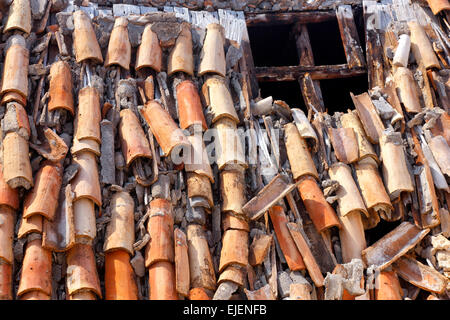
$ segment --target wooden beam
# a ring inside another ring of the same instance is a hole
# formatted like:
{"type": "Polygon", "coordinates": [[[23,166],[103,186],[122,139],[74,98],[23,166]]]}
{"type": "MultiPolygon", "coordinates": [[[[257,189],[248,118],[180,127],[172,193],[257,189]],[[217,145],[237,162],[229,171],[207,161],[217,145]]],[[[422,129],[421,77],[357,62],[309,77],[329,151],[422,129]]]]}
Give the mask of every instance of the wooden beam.
{"type": "Polygon", "coordinates": [[[299,22],[303,24],[324,22],[325,21],[331,20],[336,18],[335,12],[331,10],[327,11],[309,11],[297,12],[261,14],[256,14],[250,13],[246,14],[246,19],[247,27],[251,27],[263,25],[267,26],[291,24],[299,22]]]}
{"type": "MultiPolygon", "coordinates": [[[[311,75],[307,72],[304,76],[298,79],[303,99],[308,110],[308,114],[312,115],[311,104],[317,111],[321,112],[325,110],[320,84],[318,80],[312,80],[311,75]]],[[[294,29],[296,40],[296,45],[299,58],[299,66],[314,66],[314,59],[308,31],[306,25],[302,24],[297,24],[294,29]]]]}
{"type": "Polygon", "coordinates": [[[369,84],[369,89],[376,87],[384,88],[385,84],[384,71],[383,48],[379,32],[375,28],[375,24],[379,19],[378,4],[374,1],[369,1],[363,5],[364,10],[363,17],[364,15],[366,46],[366,51],[367,65],[369,84]]]}
{"type": "Polygon", "coordinates": [[[256,98],[259,92],[259,88],[255,73],[255,69],[252,51],[251,49],[249,37],[247,27],[245,27],[243,31],[241,42],[241,47],[243,51],[243,56],[241,59],[240,68],[245,74],[248,79],[247,80],[248,92],[249,98],[256,98]]]}
{"type": "Polygon", "coordinates": [[[304,76],[305,73],[309,73],[312,80],[319,80],[343,78],[358,76],[366,73],[365,68],[356,68],[350,69],[347,64],[340,64],[338,65],[306,66],[292,66],[270,67],[256,67],[255,69],[257,80],[262,82],[279,81],[295,81],[299,78],[304,76]]]}
{"type": "Polygon", "coordinates": [[[364,57],[360,43],[358,34],[351,6],[347,5],[341,5],[336,10],[336,15],[340,31],[342,41],[346,56],[347,61],[349,68],[358,67],[365,67],[365,61],[364,57]]]}

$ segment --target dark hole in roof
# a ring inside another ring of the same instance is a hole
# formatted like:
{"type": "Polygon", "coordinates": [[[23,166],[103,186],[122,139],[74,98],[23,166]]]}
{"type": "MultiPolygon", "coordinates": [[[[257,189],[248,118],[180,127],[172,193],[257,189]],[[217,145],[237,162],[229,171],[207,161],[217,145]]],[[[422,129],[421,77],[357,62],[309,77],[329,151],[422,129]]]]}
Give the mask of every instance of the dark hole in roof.
{"type": "Polygon", "coordinates": [[[338,25],[337,19],[334,19],[326,21],[307,25],[315,65],[328,65],[343,64],[347,63],[338,25]]]}
{"type": "Polygon", "coordinates": [[[291,34],[292,25],[287,25],[269,26],[261,25],[256,27],[249,27],[248,30],[249,38],[255,66],[286,66],[297,65],[299,64],[299,60],[296,47],[295,40],[291,34]]]}
{"type": "Polygon", "coordinates": [[[344,112],[348,109],[354,109],[354,105],[349,92],[352,92],[356,95],[368,91],[368,84],[367,73],[359,76],[349,78],[335,79],[320,80],[320,84],[325,107],[331,115],[332,114],[337,111],[344,112]]]}
{"type": "Polygon", "coordinates": [[[283,82],[260,82],[259,85],[262,99],[269,96],[272,96],[274,100],[282,100],[286,102],[291,108],[300,108],[305,111],[305,106],[300,89],[299,83],[296,81],[287,81],[283,82]]]}

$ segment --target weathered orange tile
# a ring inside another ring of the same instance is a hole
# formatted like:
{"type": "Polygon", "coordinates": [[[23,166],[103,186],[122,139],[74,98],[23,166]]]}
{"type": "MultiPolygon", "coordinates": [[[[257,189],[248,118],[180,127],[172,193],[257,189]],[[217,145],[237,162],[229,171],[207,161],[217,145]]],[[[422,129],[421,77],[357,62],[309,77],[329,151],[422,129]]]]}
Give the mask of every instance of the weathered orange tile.
{"type": "Polygon", "coordinates": [[[174,225],[172,207],[170,202],[164,199],[155,199],[150,202],[149,210],[150,214],[147,229],[150,236],[150,240],[145,249],[145,264],[147,268],[154,263],[161,261],[166,261],[173,262],[174,260],[173,223],[174,225]]]}
{"type": "Polygon", "coordinates": [[[178,293],[186,297],[189,296],[190,280],[190,269],[188,253],[188,247],[186,238],[186,234],[179,228],[175,228],[174,233],[174,247],[175,253],[174,257],[175,265],[176,285],[176,289],[178,293]]]}
{"type": "Polygon", "coordinates": [[[97,40],[92,24],[91,20],[87,14],[83,10],[78,10],[73,13],[73,23],[74,27],[73,36],[73,42],[76,59],[77,63],[80,63],[84,61],[89,59],[93,60],[98,63],[102,63],[103,59],[100,47],[97,40]]]}
{"type": "Polygon", "coordinates": [[[89,290],[96,294],[98,297],[102,297],[99,279],[96,266],[96,261],[93,249],[90,245],[82,244],[77,244],[66,252],[67,265],[66,286],[68,295],[72,295],[83,290],[89,290]]]}
{"type": "Polygon", "coordinates": [[[61,165],[46,161],[42,165],[35,177],[35,184],[32,190],[27,196],[25,200],[24,207],[23,217],[28,218],[34,215],[38,214],[52,221],[54,218],[58,203],[59,194],[62,181],[62,173],[63,169],[61,165]]]}
{"type": "Polygon", "coordinates": [[[382,160],[382,168],[383,178],[386,188],[391,200],[398,198],[402,192],[412,192],[414,189],[411,177],[407,167],[405,152],[402,142],[401,133],[392,133],[390,134],[383,134],[380,138],[380,145],[381,149],[380,153],[382,160]]]}
{"type": "MultiPolygon", "coordinates": [[[[71,190],[71,186],[70,184],[65,187],[64,192],[60,192],[59,204],[52,222],[44,218],[43,221],[42,244],[44,248],[57,252],[66,251],[74,245],[76,240],[73,204],[73,193],[71,190]]],[[[29,219],[40,216],[36,215],[29,219]]]]}
{"type": "Polygon", "coordinates": [[[30,1],[24,0],[14,0],[9,6],[8,19],[4,28],[3,33],[10,32],[8,31],[18,30],[22,31],[27,34],[31,32],[32,23],[30,1]]]}
{"type": "Polygon", "coordinates": [[[436,121],[435,125],[430,128],[430,129],[434,136],[441,135],[444,137],[447,142],[448,145],[450,145],[450,116],[446,113],[442,113],[438,118],[436,121]]]}
{"type": "Polygon", "coordinates": [[[378,157],[372,145],[368,140],[362,124],[355,109],[346,113],[342,114],[340,118],[341,124],[343,128],[353,129],[357,141],[358,147],[358,155],[359,153],[358,159],[360,160],[368,157],[374,159],[378,164],[379,160],[378,157]]]}
{"type": "Polygon", "coordinates": [[[353,163],[359,159],[359,150],[356,135],[352,128],[330,128],[329,133],[332,145],[335,152],[336,158],[340,161],[347,164],[353,163]]]}
{"type": "Polygon", "coordinates": [[[434,137],[430,140],[428,145],[432,152],[433,156],[438,164],[443,174],[450,176],[450,148],[449,146],[443,137],[439,135],[434,137]]]}
{"type": "Polygon", "coordinates": [[[219,120],[214,124],[214,129],[218,131],[214,142],[215,144],[216,160],[219,170],[233,170],[237,168],[247,168],[247,164],[246,162],[242,136],[239,134],[236,123],[234,121],[224,117],[219,120]]]}
{"type": "Polygon", "coordinates": [[[184,135],[182,131],[171,117],[170,115],[157,101],[153,100],[148,102],[141,110],[142,115],[148,124],[157,141],[164,153],[164,156],[169,156],[174,148],[184,148],[182,147],[190,148],[190,143],[184,135]]]}
{"type": "Polygon", "coordinates": [[[11,207],[13,209],[17,210],[19,206],[19,197],[18,190],[12,188],[8,185],[4,179],[3,174],[2,164],[0,162],[0,205],[3,205],[11,207]]]}
{"type": "Polygon", "coordinates": [[[339,231],[339,235],[341,242],[342,255],[344,263],[349,263],[353,259],[361,259],[361,252],[365,249],[367,245],[365,237],[364,228],[360,212],[352,212],[344,216],[340,216],[341,225],[341,229],[339,231]]]}
{"type": "Polygon", "coordinates": [[[59,109],[63,109],[68,111],[74,116],[74,99],[72,90],[72,77],[70,68],[69,64],[65,61],[57,61],[52,64],[50,71],[49,91],[48,110],[53,111],[59,109]]]}
{"type": "Polygon", "coordinates": [[[411,50],[413,53],[418,64],[422,64],[426,69],[434,68],[441,69],[439,61],[433,49],[432,44],[425,31],[424,27],[417,21],[409,21],[408,26],[410,30],[411,36],[411,50]]]}
{"type": "Polygon", "coordinates": [[[412,72],[408,68],[404,67],[397,67],[394,76],[395,85],[398,93],[398,97],[408,113],[419,113],[422,109],[421,105],[420,100],[419,88],[412,72]]]}
{"type": "Polygon", "coordinates": [[[64,159],[68,151],[68,147],[62,138],[55,133],[54,131],[49,128],[43,130],[45,138],[41,139],[42,143],[41,145],[31,145],[33,149],[34,149],[42,156],[50,161],[54,162],[58,162],[64,159]]]}
{"type": "Polygon", "coordinates": [[[151,29],[151,24],[147,24],[142,35],[141,43],[137,51],[136,56],[135,69],[139,70],[143,68],[152,68],[157,72],[161,72],[162,62],[162,50],[157,36],[151,29]]]}
{"type": "Polygon", "coordinates": [[[178,300],[178,296],[176,290],[174,265],[172,263],[165,261],[160,261],[151,265],[149,269],[149,300],[178,300]]]}
{"type": "Polygon", "coordinates": [[[6,262],[11,264],[14,262],[13,249],[14,230],[15,224],[15,213],[13,209],[7,206],[0,206],[0,259],[6,262]]]}
{"type": "Polygon", "coordinates": [[[33,185],[32,169],[29,157],[29,148],[28,141],[15,132],[9,132],[3,139],[2,145],[3,149],[3,177],[6,183],[12,188],[24,187],[26,189],[30,189],[33,185]]]}
{"type": "Polygon", "coordinates": [[[398,259],[421,241],[430,230],[431,229],[421,229],[409,222],[405,221],[362,252],[362,256],[363,260],[367,266],[375,265],[382,270],[398,259]]]}
{"type": "Polygon", "coordinates": [[[16,102],[24,106],[26,105],[26,98],[21,95],[20,93],[13,91],[9,91],[2,96],[0,104],[3,105],[4,105],[10,102],[16,102]]]}
{"type": "Polygon", "coordinates": [[[227,118],[235,123],[239,123],[239,118],[234,107],[234,104],[228,87],[224,78],[219,76],[211,76],[207,78],[202,87],[202,95],[206,106],[210,107],[210,111],[212,115],[211,122],[215,123],[221,119],[227,118]]]}
{"type": "Polygon", "coordinates": [[[285,173],[281,173],[273,177],[271,181],[266,185],[251,199],[244,205],[242,209],[246,216],[251,220],[256,220],[260,218],[264,213],[296,188],[296,184],[291,182],[291,178],[285,173]]]}
{"type": "Polygon", "coordinates": [[[329,228],[334,227],[340,227],[339,219],[338,219],[334,210],[326,200],[324,196],[322,191],[314,178],[310,177],[303,177],[297,187],[301,198],[309,215],[317,230],[317,231],[321,232],[329,228]]]}
{"type": "Polygon", "coordinates": [[[329,168],[328,172],[331,179],[338,181],[340,185],[336,193],[338,200],[338,212],[340,216],[344,216],[350,213],[354,212],[361,213],[368,216],[368,213],[363,200],[361,196],[357,186],[353,178],[351,169],[348,165],[341,163],[335,163],[329,168]]]}
{"type": "Polygon", "coordinates": [[[374,211],[384,219],[390,221],[391,219],[391,214],[394,209],[389,198],[378,170],[376,162],[371,159],[365,159],[367,160],[362,160],[355,164],[355,171],[360,191],[366,206],[369,211],[374,211]]]}
{"type": "MultiPolygon", "coordinates": [[[[4,116],[8,116],[8,114],[14,115],[14,121],[17,126],[14,130],[16,132],[21,135],[21,136],[27,140],[29,139],[31,133],[30,128],[28,116],[26,112],[24,107],[19,103],[15,102],[12,102],[7,104],[7,108],[6,115],[4,116]]],[[[9,133],[13,130],[8,130],[9,133]]]]}
{"type": "Polygon", "coordinates": [[[236,267],[231,265],[229,265],[222,271],[219,277],[218,281],[218,285],[222,284],[221,283],[226,281],[235,283],[239,286],[243,286],[245,282],[244,278],[245,278],[244,270],[241,268],[236,267]]]}
{"type": "Polygon", "coordinates": [[[97,163],[95,155],[89,152],[84,151],[79,153],[75,156],[73,156],[73,163],[79,164],[79,169],[76,175],[72,181],[73,192],[75,193],[75,200],[82,198],[86,198],[91,200],[100,207],[102,202],[99,180],[98,172],[97,163]]]}
{"type": "Polygon", "coordinates": [[[311,251],[308,243],[301,232],[300,232],[299,228],[296,223],[287,223],[288,229],[294,241],[297,248],[301,254],[305,265],[308,271],[309,275],[316,286],[317,287],[322,287],[324,284],[324,278],[322,274],[318,264],[311,251]]]}
{"type": "Polygon", "coordinates": [[[310,290],[311,292],[310,285],[302,283],[292,283],[290,286],[290,299],[293,300],[312,300],[310,290]]]}
{"type": "Polygon", "coordinates": [[[105,300],[138,300],[138,291],[134,271],[130,263],[130,256],[128,252],[118,249],[120,250],[110,251],[105,253],[105,300]]]}
{"type": "Polygon", "coordinates": [[[436,15],[442,11],[446,10],[450,10],[450,4],[448,0],[427,0],[427,2],[434,15],[436,15]]]}
{"type": "Polygon", "coordinates": [[[81,290],[67,297],[67,300],[97,300],[97,298],[95,294],[91,291],[87,290],[81,290]]]}
{"type": "Polygon", "coordinates": [[[313,161],[307,145],[306,140],[302,138],[298,130],[296,125],[293,123],[289,123],[284,126],[285,134],[285,141],[287,154],[289,161],[294,181],[303,176],[311,176],[318,179],[318,173],[313,161]]]}
{"type": "Polygon", "coordinates": [[[269,214],[278,242],[283,253],[290,270],[295,271],[300,270],[304,270],[306,267],[302,257],[291,235],[287,226],[288,221],[283,209],[281,206],[275,205],[269,209],[269,214]]]}
{"type": "Polygon", "coordinates": [[[178,36],[174,47],[170,53],[168,60],[168,74],[169,76],[177,72],[184,72],[192,76],[194,75],[194,63],[192,41],[191,26],[189,23],[183,22],[181,25],[181,30],[178,36]]]}
{"type": "Polygon", "coordinates": [[[67,204],[72,205],[73,211],[73,223],[75,239],[76,242],[85,243],[91,243],[95,237],[97,229],[96,224],[95,205],[93,201],[88,198],[80,198],[67,204]]]}
{"type": "Polygon", "coordinates": [[[19,300],[51,300],[51,296],[44,293],[40,291],[31,291],[26,293],[25,293],[21,296],[20,296],[19,300]]]}
{"type": "Polygon", "coordinates": [[[402,297],[403,293],[397,275],[395,271],[381,271],[378,275],[375,280],[375,300],[403,300],[402,297]]]}
{"type": "Polygon", "coordinates": [[[439,294],[443,293],[446,289],[448,280],[445,276],[440,273],[435,269],[429,266],[423,264],[419,262],[409,255],[405,255],[393,263],[393,268],[397,273],[401,277],[405,280],[418,287],[424,290],[439,294]]]}
{"type": "Polygon", "coordinates": [[[90,139],[85,139],[79,140],[74,136],[72,144],[70,151],[72,155],[77,155],[78,153],[85,152],[89,152],[97,156],[100,156],[101,152],[100,151],[100,145],[97,141],[90,139]]]}
{"type": "Polygon", "coordinates": [[[290,110],[295,124],[300,135],[307,143],[307,144],[312,146],[312,152],[316,152],[319,146],[319,142],[318,137],[312,125],[303,111],[303,110],[296,108],[290,108],[284,101],[276,100],[274,102],[278,107],[285,108],[287,113],[289,109],[290,110]]]}
{"type": "Polygon", "coordinates": [[[42,248],[41,239],[37,239],[27,243],[23,262],[21,276],[17,296],[21,296],[26,293],[32,291],[40,291],[46,295],[50,296],[52,292],[52,258],[51,251],[42,248]]]}
{"type": "Polygon", "coordinates": [[[248,300],[276,300],[276,298],[269,284],[266,284],[266,285],[257,290],[250,291],[245,288],[244,289],[246,295],[248,300]]]}
{"type": "Polygon", "coordinates": [[[224,29],[220,24],[214,23],[209,23],[206,28],[206,34],[205,39],[203,43],[202,50],[200,57],[200,63],[198,69],[198,74],[199,76],[203,75],[207,73],[216,73],[223,77],[227,76],[226,75],[226,67],[224,46],[225,38],[225,33],[224,29]]]}
{"type": "Polygon", "coordinates": [[[28,72],[29,56],[29,52],[26,48],[24,43],[19,43],[21,42],[19,39],[18,43],[11,45],[7,51],[6,54],[4,65],[1,91],[0,94],[3,95],[8,92],[15,92],[21,95],[25,100],[28,95],[28,72]]]}
{"type": "Polygon", "coordinates": [[[196,197],[201,197],[207,200],[211,208],[214,206],[212,190],[210,179],[206,176],[191,172],[187,172],[187,189],[189,198],[196,197]]]}
{"type": "Polygon", "coordinates": [[[220,185],[222,204],[222,212],[232,212],[238,215],[243,215],[242,207],[243,207],[247,200],[245,194],[245,176],[243,170],[228,170],[220,172],[220,185]]]}
{"type": "Polygon", "coordinates": [[[203,288],[192,288],[189,293],[189,300],[211,300],[211,299],[203,288]]]}
{"type": "Polygon", "coordinates": [[[149,142],[145,134],[137,117],[132,110],[128,109],[123,109],[120,113],[119,134],[121,145],[123,155],[124,155],[127,166],[129,166],[136,159],[140,157],[152,158],[149,142]]]}
{"type": "Polygon", "coordinates": [[[242,230],[248,232],[250,231],[249,224],[245,217],[236,215],[232,212],[224,212],[222,216],[222,227],[224,231],[228,230],[229,229],[242,230]]]}
{"type": "Polygon", "coordinates": [[[78,108],[75,121],[75,130],[74,134],[78,140],[87,139],[92,139],[100,144],[101,142],[100,128],[101,114],[99,94],[96,88],[92,87],[84,87],[79,91],[78,98],[78,108]]]}
{"type": "Polygon", "coordinates": [[[222,248],[220,257],[220,261],[219,272],[221,272],[228,266],[233,264],[240,265],[245,267],[248,263],[248,232],[240,230],[229,229],[224,232],[222,243],[222,248]]]}
{"type": "Polygon", "coordinates": [[[202,126],[203,130],[206,130],[207,128],[206,122],[203,113],[203,109],[197,89],[194,83],[190,80],[185,80],[176,86],[176,95],[178,106],[179,120],[181,129],[188,129],[191,125],[198,124],[202,126]]]}
{"type": "Polygon", "coordinates": [[[366,133],[367,137],[370,142],[374,144],[378,144],[379,139],[384,129],[384,126],[376,110],[368,93],[366,91],[365,93],[355,96],[351,93],[352,100],[356,108],[357,113],[366,133]]]}
{"type": "Polygon", "coordinates": [[[13,299],[12,292],[12,283],[13,285],[12,272],[13,266],[10,264],[0,259],[0,300],[11,300],[13,299]]]}
{"type": "Polygon", "coordinates": [[[270,246],[272,242],[272,236],[270,235],[256,235],[253,240],[251,246],[250,244],[249,257],[249,261],[250,265],[254,266],[262,264],[269,250],[270,246]]]}
{"type": "Polygon", "coordinates": [[[202,226],[194,224],[189,224],[187,227],[187,239],[189,260],[190,280],[191,287],[196,288],[203,288],[211,290],[215,290],[216,286],[216,280],[213,262],[204,230],[203,230],[202,226]]]}
{"type": "Polygon", "coordinates": [[[130,63],[131,57],[131,45],[128,34],[128,27],[127,29],[128,22],[127,18],[123,17],[117,17],[114,24],[109,41],[108,48],[105,60],[105,68],[114,65],[118,65],[127,70],[129,70],[130,63]]]}
{"type": "Polygon", "coordinates": [[[111,219],[107,227],[106,232],[104,246],[104,251],[106,252],[114,250],[126,250],[130,255],[134,253],[133,246],[135,238],[134,235],[134,201],[128,192],[122,191],[113,194],[110,200],[111,219]]]}
{"type": "Polygon", "coordinates": [[[214,182],[214,178],[213,174],[206,149],[203,139],[202,135],[196,134],[187,137],[190,143],[191,143],[190,156],[187,156],[185,162],[185,168],[186,172],[191,172],[208,177],[212,184],[214,182]]]}
{"type": "Polygon", "coordinates": [[[24,218],[22,217],[20,226],[18,232],[18,238],[23,238],[29,234],[34,233],[42,234],[43,228],[43,217],[40,215],[35,215],[28,218],[24,218]]]}

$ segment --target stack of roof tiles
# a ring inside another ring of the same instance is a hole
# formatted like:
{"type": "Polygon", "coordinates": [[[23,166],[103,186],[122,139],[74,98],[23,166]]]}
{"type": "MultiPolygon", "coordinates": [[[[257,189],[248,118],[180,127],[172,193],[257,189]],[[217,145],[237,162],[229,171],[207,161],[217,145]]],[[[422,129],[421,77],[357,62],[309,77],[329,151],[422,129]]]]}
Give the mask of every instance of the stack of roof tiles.
{"type": "MultiPolygon", "coordinates": [[[[220,23],[208,23],[205,28],[196,27],[169,12],[153,12],[135,16],[91,16],[83,7],[57,8],[57,2],[46,2],[38,16],[28,0],[13,0],[5,17],[3,27],[4,53],[1,90],[0,232],[0,299],[42,300],[47,299],[169,300],[248,299],[336,300],[415,299],[419,296],[428,299],[450,299],[450,227],[449,204],[450,147],[448,26],[426,25],[411,20],[390,34],[392,54],[383,57],[385,64],[378,82],[372,80],[369,92],[351,96],[355,109],[330,115],[311,106],[307,112],[270,98],[252,100],[240,43],[226,38],[226,31],[220,23]],[[392,225],[391,231],[374,239],[367,235],[382,222],[392,225]],[[204,138],[211,128],[215,135],[213,141],[204,138]]],[[[447,22],[450,6],[446,1],[429,1],[432,12],[447,22]]],[[[370,71],[371,80],[378,71],[370,71]]]]}

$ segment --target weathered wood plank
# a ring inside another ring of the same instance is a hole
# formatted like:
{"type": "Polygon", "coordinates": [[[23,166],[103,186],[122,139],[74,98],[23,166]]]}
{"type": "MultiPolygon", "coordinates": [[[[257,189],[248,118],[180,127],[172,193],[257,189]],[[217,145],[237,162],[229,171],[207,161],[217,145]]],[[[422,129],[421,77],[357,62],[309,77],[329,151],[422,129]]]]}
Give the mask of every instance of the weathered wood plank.
{"type": "MultiPolygon", "coordinates": [[[[323,101],[322,94],[319,81],[315,80],[312,80],[309,73],[305,73],[299,80],[300,87],[302,94],[303,99],[308,109],[311,109],[311,105],[318,111],[324,111],[325,107],[323,101]]],[[[310,42],[309,35],[306,25],[297,25],[296,39],[296,43],[300,66],[314,66],[314,59],[310,42]]]]}
{"type": "Polygon", "coordinates": [[[341,36],[342,41],[345,52],[348,65],[350,68],[357,67],[365,67],[365,61],[360,43],[358,34],[354,19],[352,10],[351,6],[347,5],[343,5],[338,7],[336,11],[336,18],[337,18],[341,36]]]}
{"type": "Polygon", "coordinates": [[[364,68],[354,68],[352,69],[348,68],[347,64],[341,64],[337,65],[309,66],[292,66],[270,67],[256,67],[255,70],[257,80],[262,82],[279,81],[294,81],[301,77],[306,73],[310,74],[312,80],[319,80],[343,78],[352,77],[364,74],[367,72],[364,68]]]}
{"type": "Polygon", "coordinates": [[[315,23],[327,21],[335,18],[335,12],[331,11],[314,11],[292,12],[286,13],[256,14],[248,13],[246,16],[247,27],[251,27],[261,25],[269,26],[278,25],[282,25],[295,23],[300,21],[305,24],[310,23],[315,23]]]}

